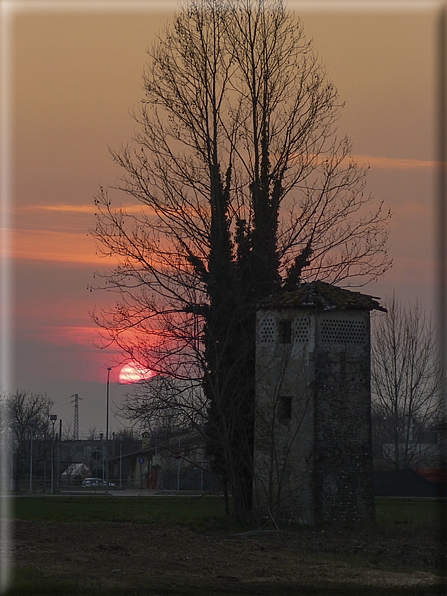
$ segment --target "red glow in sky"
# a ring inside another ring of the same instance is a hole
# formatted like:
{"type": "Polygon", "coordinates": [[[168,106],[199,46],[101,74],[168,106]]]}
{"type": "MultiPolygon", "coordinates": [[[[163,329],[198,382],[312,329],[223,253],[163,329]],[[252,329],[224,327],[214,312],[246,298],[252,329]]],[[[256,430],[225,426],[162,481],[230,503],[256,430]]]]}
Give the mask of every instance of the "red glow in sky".
{"type": "Polygon", "coordinates": [[[153,377],[155,374],[154,372],[147,368],[134,361],[131,361],[123,366],[120,371],[119,376],[119,382],[123,384],[127,384],[149,379],[153,377]]]}

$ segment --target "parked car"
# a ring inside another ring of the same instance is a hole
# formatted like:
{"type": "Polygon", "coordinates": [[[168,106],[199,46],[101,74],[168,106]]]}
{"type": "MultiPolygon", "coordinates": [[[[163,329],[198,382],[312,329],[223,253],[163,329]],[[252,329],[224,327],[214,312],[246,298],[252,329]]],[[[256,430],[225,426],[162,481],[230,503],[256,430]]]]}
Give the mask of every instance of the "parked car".
{"type": "MultiPolygon", "coordinates": [[[[103,480],[98,478],[87,478],[83,481],[82,485],[85,487],[95,487],[105,488],[106,486],[106,481],[103,480]]],[[[116,484],[109,482],[108,486],[113,488],[116,484]]]]}

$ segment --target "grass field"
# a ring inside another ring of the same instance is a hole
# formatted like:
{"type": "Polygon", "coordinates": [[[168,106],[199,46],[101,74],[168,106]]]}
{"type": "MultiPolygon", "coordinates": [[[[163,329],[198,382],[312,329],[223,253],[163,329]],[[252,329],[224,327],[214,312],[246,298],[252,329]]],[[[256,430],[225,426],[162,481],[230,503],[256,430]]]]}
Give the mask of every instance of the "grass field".
{"type": "Polygon", "coordinates": [[[376,523],[379,528],[388,528],[396,527],[405,528],[411,531],[425,531],[432,532],[440,529],[440,524],[445,524],[447,517],[447,500],[425,499],[387,498],[376,498],[376,523]]]}
{"type": "Polygon", "coordinates": [[[213,518],[225,520],[223,500],[218,497],[128,497],[84,496],[80,497],[70,496],[60,496],[56,497],[35,497],[29,498],[23,497],[15,499],[12,514],[17,519],[40,521],[97,521],[151,523],[159,521],[165,521],[184,524],[194,523],[213,518]]]}
{"type": "MultiPolygon", "coordinates": [[[[265,581],[234,583],[234,579],[206,573],[200,577],[187,571],[182,578],[160,575],[149,591],[134,576],[116,589],[112,583],[113,578],[103,574],[101,583],[89,576],[71,571],[68,563],[64,571],[49,571],[32,564],[21,567],[7,596],[115,596],[234,596],[320,596],[353,596],[359,593],[366,596],[439,596],[439,586],[429,585],[398,586],[361,585],[332,581],[328,584],[324,578],[315,581],[312,585],[281,582],[275,585],[271,580],[265,581]]],[[[234,527],[225,514],[223,501],[220,497],[168,496],[159,497],[77,496],[49,496],[17,497],[11,514],[15,519],[36,522],[55,522],[79,524],[88,528],[91,522],[124,522],[138,528],[147,523],[149,533],[167,523],[179,528],[180,536],[193,530],[191,547],[194,551],[220,535],[219,544],[226,545],[233,532],[248,530],[234,527]]],[[[378,532],[397,540],[404,550],[408,543],[417,544],[424,536],[439,530],[441,521],[445,521],[444,504],[438,501],[421,499],[381,499],[376,499],[376,519],[378,532]]],[[[359,553],[326,552],[324,548],[312,560],[323,569],[352,569],[353,574],[357,574],[357,565],[363,566],[366,558],[359,553]]],[[[118,548],[119,539],[114,537],[111,545],[101,542],[100,547],[113,556],[113,548],[118,548]]],[[[267,542],[261,549],[260,560],[268,550],[267,542]]],[[[255,566],[261,564],[252,561],[250,553],[244,555],[255,566]]],[[[279,557],[287,557],[290,553],[285,549],[279,557]]],[[[404,573],[413,573],[416,569],[409,567],[404,573]]],[[[177,563],[180,567],[184,564],[182,555],[177,563]]],[[[339,540],[342,547],[344,538],[340,535],[339,540]]],[[[389,563],[385,558],[384,571],[389,563]]],[[[98,560],[102,560],[102,554],[98,553],[98,560]]],[[[273,561],[277,558],[272,551],[273,561]]],[[[159,533],[155,530],[155,540],[159,533]]]]}
{"type": "MultiPolygon", "coordinates": [[[[216,529],[230,529],[232,524],[225,514],[223,500],[218,497],[128,497],[96,496],[23,497],[16,498],[12,512],[14,518],[26,520],[45,521],[107,521],[149,523],[160,521],[197,526],[215,524],[216,529]]],[[[390,528],[397,527],[411,531],[432,531],[438,529],[441,522],[446,521],[447,505],[445,501],[425,499],[376,498],[376,521],[378,528],[390,528]]]]}

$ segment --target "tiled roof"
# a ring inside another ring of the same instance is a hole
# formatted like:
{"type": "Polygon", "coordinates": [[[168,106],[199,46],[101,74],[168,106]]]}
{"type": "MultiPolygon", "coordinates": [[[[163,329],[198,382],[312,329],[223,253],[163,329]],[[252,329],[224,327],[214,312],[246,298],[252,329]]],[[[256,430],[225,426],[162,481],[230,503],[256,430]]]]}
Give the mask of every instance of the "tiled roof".
{"type": "Polygon", "coordinates": [[[323,310],[345,310],[349,309],[358,310],[379,310],[385,312],[387,310],[378,303],[379,298],[358,292],[340,288],[330,284],[320,281],[315,281],[308,283],[302,283],[298,289],[292,291],[279,293],[259,303],[259,309],[308,308],[323,310]]]}

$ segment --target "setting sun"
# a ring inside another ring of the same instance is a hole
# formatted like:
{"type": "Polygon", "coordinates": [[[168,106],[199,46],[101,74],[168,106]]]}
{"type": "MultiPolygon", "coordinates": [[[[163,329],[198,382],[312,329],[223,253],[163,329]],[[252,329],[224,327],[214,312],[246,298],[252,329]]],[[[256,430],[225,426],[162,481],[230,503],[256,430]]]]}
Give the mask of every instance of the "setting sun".
{"type": "Polygon", "coordinates": [[[153,377],[155,373],[149,369],[134,361],[131,361],[123,366],[120,371],[119,376],[119,382],[123,384],[127,384],[149,379],[153,377]]]}

